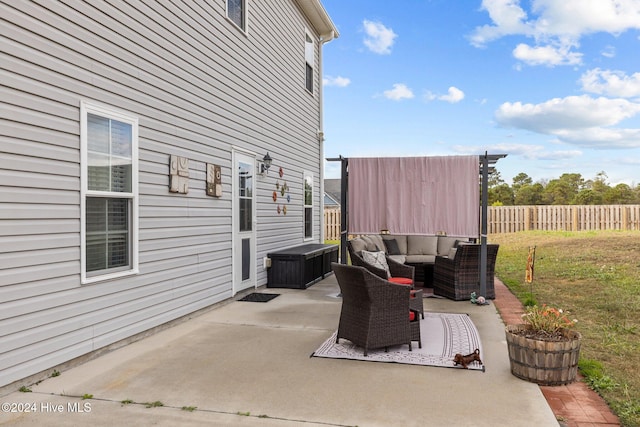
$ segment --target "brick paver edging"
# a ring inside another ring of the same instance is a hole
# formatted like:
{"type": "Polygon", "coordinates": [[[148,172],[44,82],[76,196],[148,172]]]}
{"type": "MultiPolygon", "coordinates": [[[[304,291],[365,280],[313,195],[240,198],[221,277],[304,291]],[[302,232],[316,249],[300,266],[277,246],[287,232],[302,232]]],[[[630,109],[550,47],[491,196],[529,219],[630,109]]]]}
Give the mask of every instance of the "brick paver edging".
{"type": "MultiPolygon", "coordinates": [[[[540,386],[541,390],[553,412],[562,426],[571,427],[608,427],[621,426],[618,417],[612,412],[601,396],[587,386],[580,376],[577,381],[571,384],[560,386],[540,386]]],[[[505,325],[522,323],[521,317],[525,310],[521,303],[500,280],[496,278],[495,283],[496,296],[494,303],[505,325]]]]}

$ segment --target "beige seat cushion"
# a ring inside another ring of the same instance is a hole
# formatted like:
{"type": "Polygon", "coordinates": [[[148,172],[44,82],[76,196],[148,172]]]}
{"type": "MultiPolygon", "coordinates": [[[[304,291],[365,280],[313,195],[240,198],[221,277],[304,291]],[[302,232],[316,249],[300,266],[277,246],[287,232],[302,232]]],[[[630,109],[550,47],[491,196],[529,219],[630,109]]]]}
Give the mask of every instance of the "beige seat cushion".
{"type": "Polygon", "coordinates": [[[380,248],[377,246],[377,242],[372,239],[370,235],[364,235],[360,237],[366,244],[366,250],[369,251],[373,252],[382,251],[384,250],[384,248],[380,248]]]}
{"type": "Polygon", "coordinates": [[[438,236],[409,235],[407,238],[407,255],[431,255],[435,256],[437,253],[438,240],[438,236]]]}
{"type": "Polygon", "coordinates": [[[423,264],[425,263],[430,264],[434,264],[436,255],[407,255],[405,259],[405,262],[411,264],[423,264]]]}
{"type": "Polygon", "coordinates": [[[366,250],[366,243],[363,239],[359,238],[355,238],[350,240],[350,244],[352,248],[352,249],[356,254],[360,254],[363,250],[366,250]]]}
{"type": "Polygon", "coordinates": [[[397,262],[404,264],[406,261],[406,255],[388,255],[388,258],[392,259],[397,262]]]}
{"type": "Polygon", "coordinates": [[[454,247],[455,243],[458,238],[454,237],[438,236],[437,255],[446,256],[449,252],[450,249],[454,247]]]}
{"type": "Polygon", "coordinates": [[[381,251],[386,252],[386,248],[383,241],[382,237],[379,235],[368,235],[369,240],[374,243],[375,246],[377,251],[381,251]]]}

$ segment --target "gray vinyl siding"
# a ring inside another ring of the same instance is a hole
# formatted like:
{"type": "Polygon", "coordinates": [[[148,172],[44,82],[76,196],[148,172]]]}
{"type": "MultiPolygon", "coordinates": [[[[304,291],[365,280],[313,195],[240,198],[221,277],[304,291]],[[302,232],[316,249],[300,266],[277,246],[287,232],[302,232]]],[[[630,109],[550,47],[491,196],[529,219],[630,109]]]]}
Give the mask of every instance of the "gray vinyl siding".
{"type": "Polygon", "coordinates": [[[262,259],[268,252],[303,243],[303,170],[314,173],[314,236],[319,236],[319,209],[320,149],[316,134],[320,126],[318,40],[313,95],[304,88],[304,28],[315,33],[293,1],[250,0],[246,34],[225,18],[225,1],[171,1],[133,0],[108,3],[96,0],[33,1],[0,1],[0,44],[0,260],[0,387],[231,297],[232,293],[232,147],[254,152],[259,160],[268,151],[275,162],[266,177],[257,179],[257,285],[267,284],[262,259]],[[85,285],[80,284],[80,101],[86,101],[131,114],[139,119],[139,274],[85,285]],[[189,158],[189,191],[186,195],[169,193],[169,155],[189,158]],[[222,166],[223,197],[219,198],[205,196],[205,172],[207,162],[222,166]],[[271,197],[277,179],[289,185],[291,198],[286,216],[278,213],[271,197]],[[286,171],[283,179],[276,175],[280,166],[286,171]]]}

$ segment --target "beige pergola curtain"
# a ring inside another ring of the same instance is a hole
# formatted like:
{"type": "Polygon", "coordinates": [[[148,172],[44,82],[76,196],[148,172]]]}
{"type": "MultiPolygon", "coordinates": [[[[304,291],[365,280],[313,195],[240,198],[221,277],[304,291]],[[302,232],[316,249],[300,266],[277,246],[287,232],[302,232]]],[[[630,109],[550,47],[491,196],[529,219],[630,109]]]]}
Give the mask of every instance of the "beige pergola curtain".
{"type": "Polygon", "coordinates": [[[393,234],[413,234],[432,235],[443,232],[450,236],[478,237],[479,228],[479,163],[478,156],[434,156],[436,157],[349,158],[348,197],[349,233],[354,234],[378,233],[382,230],[388,230],[393,234]]]}

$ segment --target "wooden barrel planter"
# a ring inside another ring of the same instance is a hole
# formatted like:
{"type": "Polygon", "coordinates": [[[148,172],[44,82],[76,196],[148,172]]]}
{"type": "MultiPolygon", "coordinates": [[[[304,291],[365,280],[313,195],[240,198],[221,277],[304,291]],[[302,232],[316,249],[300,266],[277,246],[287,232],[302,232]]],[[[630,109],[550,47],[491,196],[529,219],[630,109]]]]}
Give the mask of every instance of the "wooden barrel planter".
{"type": "Polygon", "coordinates": [[[508,325],[506,329],[506,338],[512,374],[519,378],[542,385],[565,385],[574,381],[577,374],[581,337],[579,332],[571,330],[563,331],[568,340],[560,341],[546,341],[528,338],[517,333],[530,327],[526,325],[508,325]]]}

